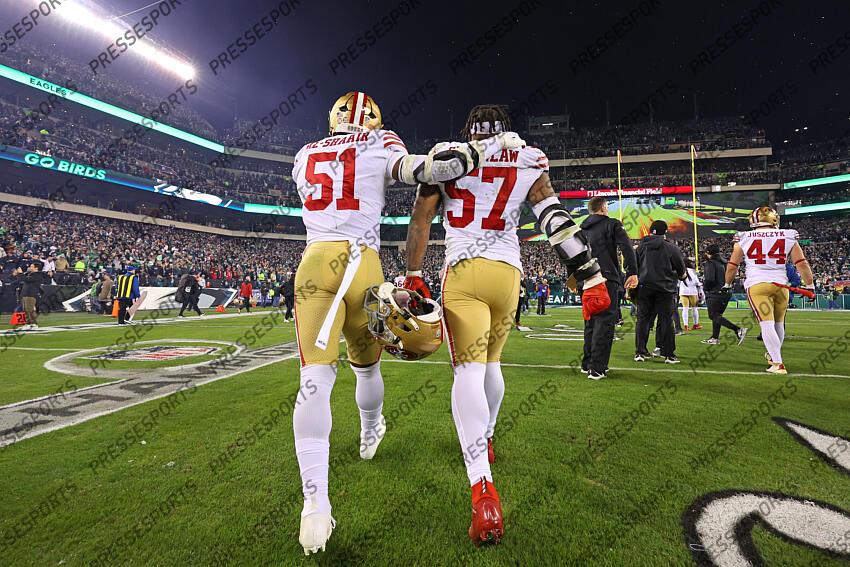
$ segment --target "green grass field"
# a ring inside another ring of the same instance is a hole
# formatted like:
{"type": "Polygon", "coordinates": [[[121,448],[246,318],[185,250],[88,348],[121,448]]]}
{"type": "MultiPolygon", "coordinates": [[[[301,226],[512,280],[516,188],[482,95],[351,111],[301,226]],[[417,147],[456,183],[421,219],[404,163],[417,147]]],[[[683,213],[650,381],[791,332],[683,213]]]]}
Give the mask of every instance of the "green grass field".
{"type": "MultiPolygon", "coordinates": [[[[840,349],[850,325],[850,312],[790,311],[785,356],[789,376],[765,375],[762,344],[752,335],[741,348],[727,341],[711,350],[699,342],[710,332],[697,330],[676,339],[682,364],[673,367],[655,360],[633,364],[633,337],[628,320],[614,349],[609,377],[595,383],[576,371],[574,361],[581,348],[579,309],[550,309],[550,316],[524,316],[531,333],[512,332],[503,357],[506,392],[496,432],[495,482],[502,497],[506,534],[500,546],[477,549],[468,541],[469,490],[450,409],[451,372],[446,348],[419,364],[384,359],[385,407],[390,428],[373,462],[358,460],[359,426],[352,371],[342,362],[334,392],[330,485],[337,526],[324,553],[306,559],[298,543],[300,483],[293,445],[290,403],[298,388],[298,355],[185,391],[168,413],[138,435],[139,426],[165,398],[153,400],[0,448],[0,565],[636,565],[694,565],[701,553],[689,550],[682,519],[691,504],[705,494],[730,489],[782,493],[850,510],[850,476],[824,463],[770,418],[783,417],[847,438],[850,427],[850,355],[840,349]],[[754,423],[712,458],[693,466],[715,441],[755,411],[754,423]]],[[[57,393],[71,382],[76,390],[111,380],[106,374],[73,376],[44,369],[47,360],[80,350],[110,347],[128,330],[110,327],[21,336],[0,357],[0,406],[57,393]]],[[[269,314],[182,321],[149,328],[139,340],[151,345],[167,338],[248,344],[248,351],[294,341],[294,324],[280,321],[261,334],[255,325],[269,314]]],[[[751,539],[768,565],[847,565],[840,557],[792,543],[757,523],[751,539]]],[[[40,320],[41,327],[105,321],[88,315],[51,315],[40,320]]],[[[174,362],[145,363],[137,367],[142,374],[174,362]]],[[[732,319],[743,319],[745,311],[731,311],[732,319]]]]}

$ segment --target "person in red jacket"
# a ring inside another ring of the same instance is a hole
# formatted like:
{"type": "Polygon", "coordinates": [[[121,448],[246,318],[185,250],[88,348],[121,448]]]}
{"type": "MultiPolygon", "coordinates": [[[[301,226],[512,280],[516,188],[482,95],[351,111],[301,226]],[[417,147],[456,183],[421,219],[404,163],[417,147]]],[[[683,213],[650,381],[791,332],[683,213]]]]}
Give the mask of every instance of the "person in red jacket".
{"type": "Polygon", "coordinates": [[[239,297],[242,299],[243,305],[242,307],[238,307],[238,313],[241,313],[243,306],[246,311],[250,313],[250,309],[251,301],[253,290],[250,276],[246,276],[244,282],[240,285],[239,297]]]}

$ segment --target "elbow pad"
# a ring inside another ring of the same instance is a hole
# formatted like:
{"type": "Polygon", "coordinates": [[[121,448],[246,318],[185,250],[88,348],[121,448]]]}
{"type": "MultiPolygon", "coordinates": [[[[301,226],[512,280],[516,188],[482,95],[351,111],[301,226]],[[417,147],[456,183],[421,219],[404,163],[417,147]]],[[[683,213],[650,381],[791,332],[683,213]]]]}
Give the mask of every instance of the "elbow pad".
{"type": "Polygon", "coordinates": [[[477,153],[464,152],[458,149],[450,149],[426,155],[408,155],[401,158],[401,164],[399,170],[399,180],[407,184],[414,185],[421,183],[431,185],[438,183],[444,183],[456,180],[464,176],[477,167],[479,162],[477,153]]]}
{"type": "Polygon", "coordinates": [[[409,155],[402,158],[399,174],[399,180],[410,185],[421,183],[430,184],[454,181],[468,174],[483,162],[504,149],[513,149],[525,146],[525,142],[514,132],[504,132],[482,140],[475,140],[467,143],[453,142],[442,142],[435,145],[426,156],[418,155],[409,155]]]}
{"type": "Polygon", "coordinates": [[[477,167],[481,160],[481,152],[469,144],[455,145],[451,143],[443,143],[434,147],[428,155],[407,155],[401,158],[399,173],[400,181],[412,185],[419,183],[430,184],[450,182],[463,177],[477,167]]]}
{"type": "Polygon", "coordinates": [[[539,229],[547,235],[550,244],[553,248],[561,261],[567,268],[568,274],[587,287],[591,287],[605,281],[601,274],[601,270],[595,258],[592,257],[592,252],[586,237],[568,212],[556,197],[548,197],[533,207],[533,211],[537,216],[539,229]]]}
{"type": "Polygon", "coordinates": [[[400,181],[409,185],[415,185],[419,183],[429,183],[424,180],[425,161],[427,156],[417,155],[405,155],[400,160],[400,164],[398,172],[400,181]]]}

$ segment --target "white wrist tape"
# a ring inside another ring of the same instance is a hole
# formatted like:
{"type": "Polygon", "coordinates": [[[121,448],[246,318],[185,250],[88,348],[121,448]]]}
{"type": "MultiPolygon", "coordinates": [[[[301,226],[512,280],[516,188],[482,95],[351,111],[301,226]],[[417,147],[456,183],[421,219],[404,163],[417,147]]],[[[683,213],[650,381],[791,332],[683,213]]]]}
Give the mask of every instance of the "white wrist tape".
{"type": "MultiPolygon", "coordinates": [[[[418,167],[426,162],[426,156],[418,155],[406,155],[400,159],[399,175],[400,181],[409,185],[415,185],[421,181],[417,179],[415,171],[418,167]]],[[[426,171],[426,178],[430,178],[430,171],[426,171]]]]}
{"type": "Polygon", "coordinates": [[[600,272],[597,274],[587,279],[583,284],[583,288],[586,289],[590,288],[607,281],[600,272]]]}

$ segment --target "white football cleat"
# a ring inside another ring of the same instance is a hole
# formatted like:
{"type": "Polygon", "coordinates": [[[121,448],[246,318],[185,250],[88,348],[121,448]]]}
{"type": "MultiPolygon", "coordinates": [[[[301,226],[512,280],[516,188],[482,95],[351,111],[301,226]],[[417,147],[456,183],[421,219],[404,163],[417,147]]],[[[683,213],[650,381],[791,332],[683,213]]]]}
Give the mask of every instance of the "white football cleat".
{"type": "Polygon", "coordinates": [[[766,371],[766,372],[774,374],[787,375],[787,370],[783,363],[772,363],[770,367],[766,371]]]}
{"type": "Polygon", "coordinates": [[[301,515],[301,519],[299,541],[303,548],[305,555],[309,555],[320,551],[324,551],[328,540],[329,539],[336,524],[330,513],[325,513],[319,512],[316,504],[315,497],[311,497],[309,501],[305,503],[301,515]]]}
{"type": "Polygon", "coordinates": [[[384,416],[381,415],[378,426],[374,430],[361,431],[360,440],[360,457],[364,460],[371,460],[374,456],[386,432],[386,424],[384,416]]]}

